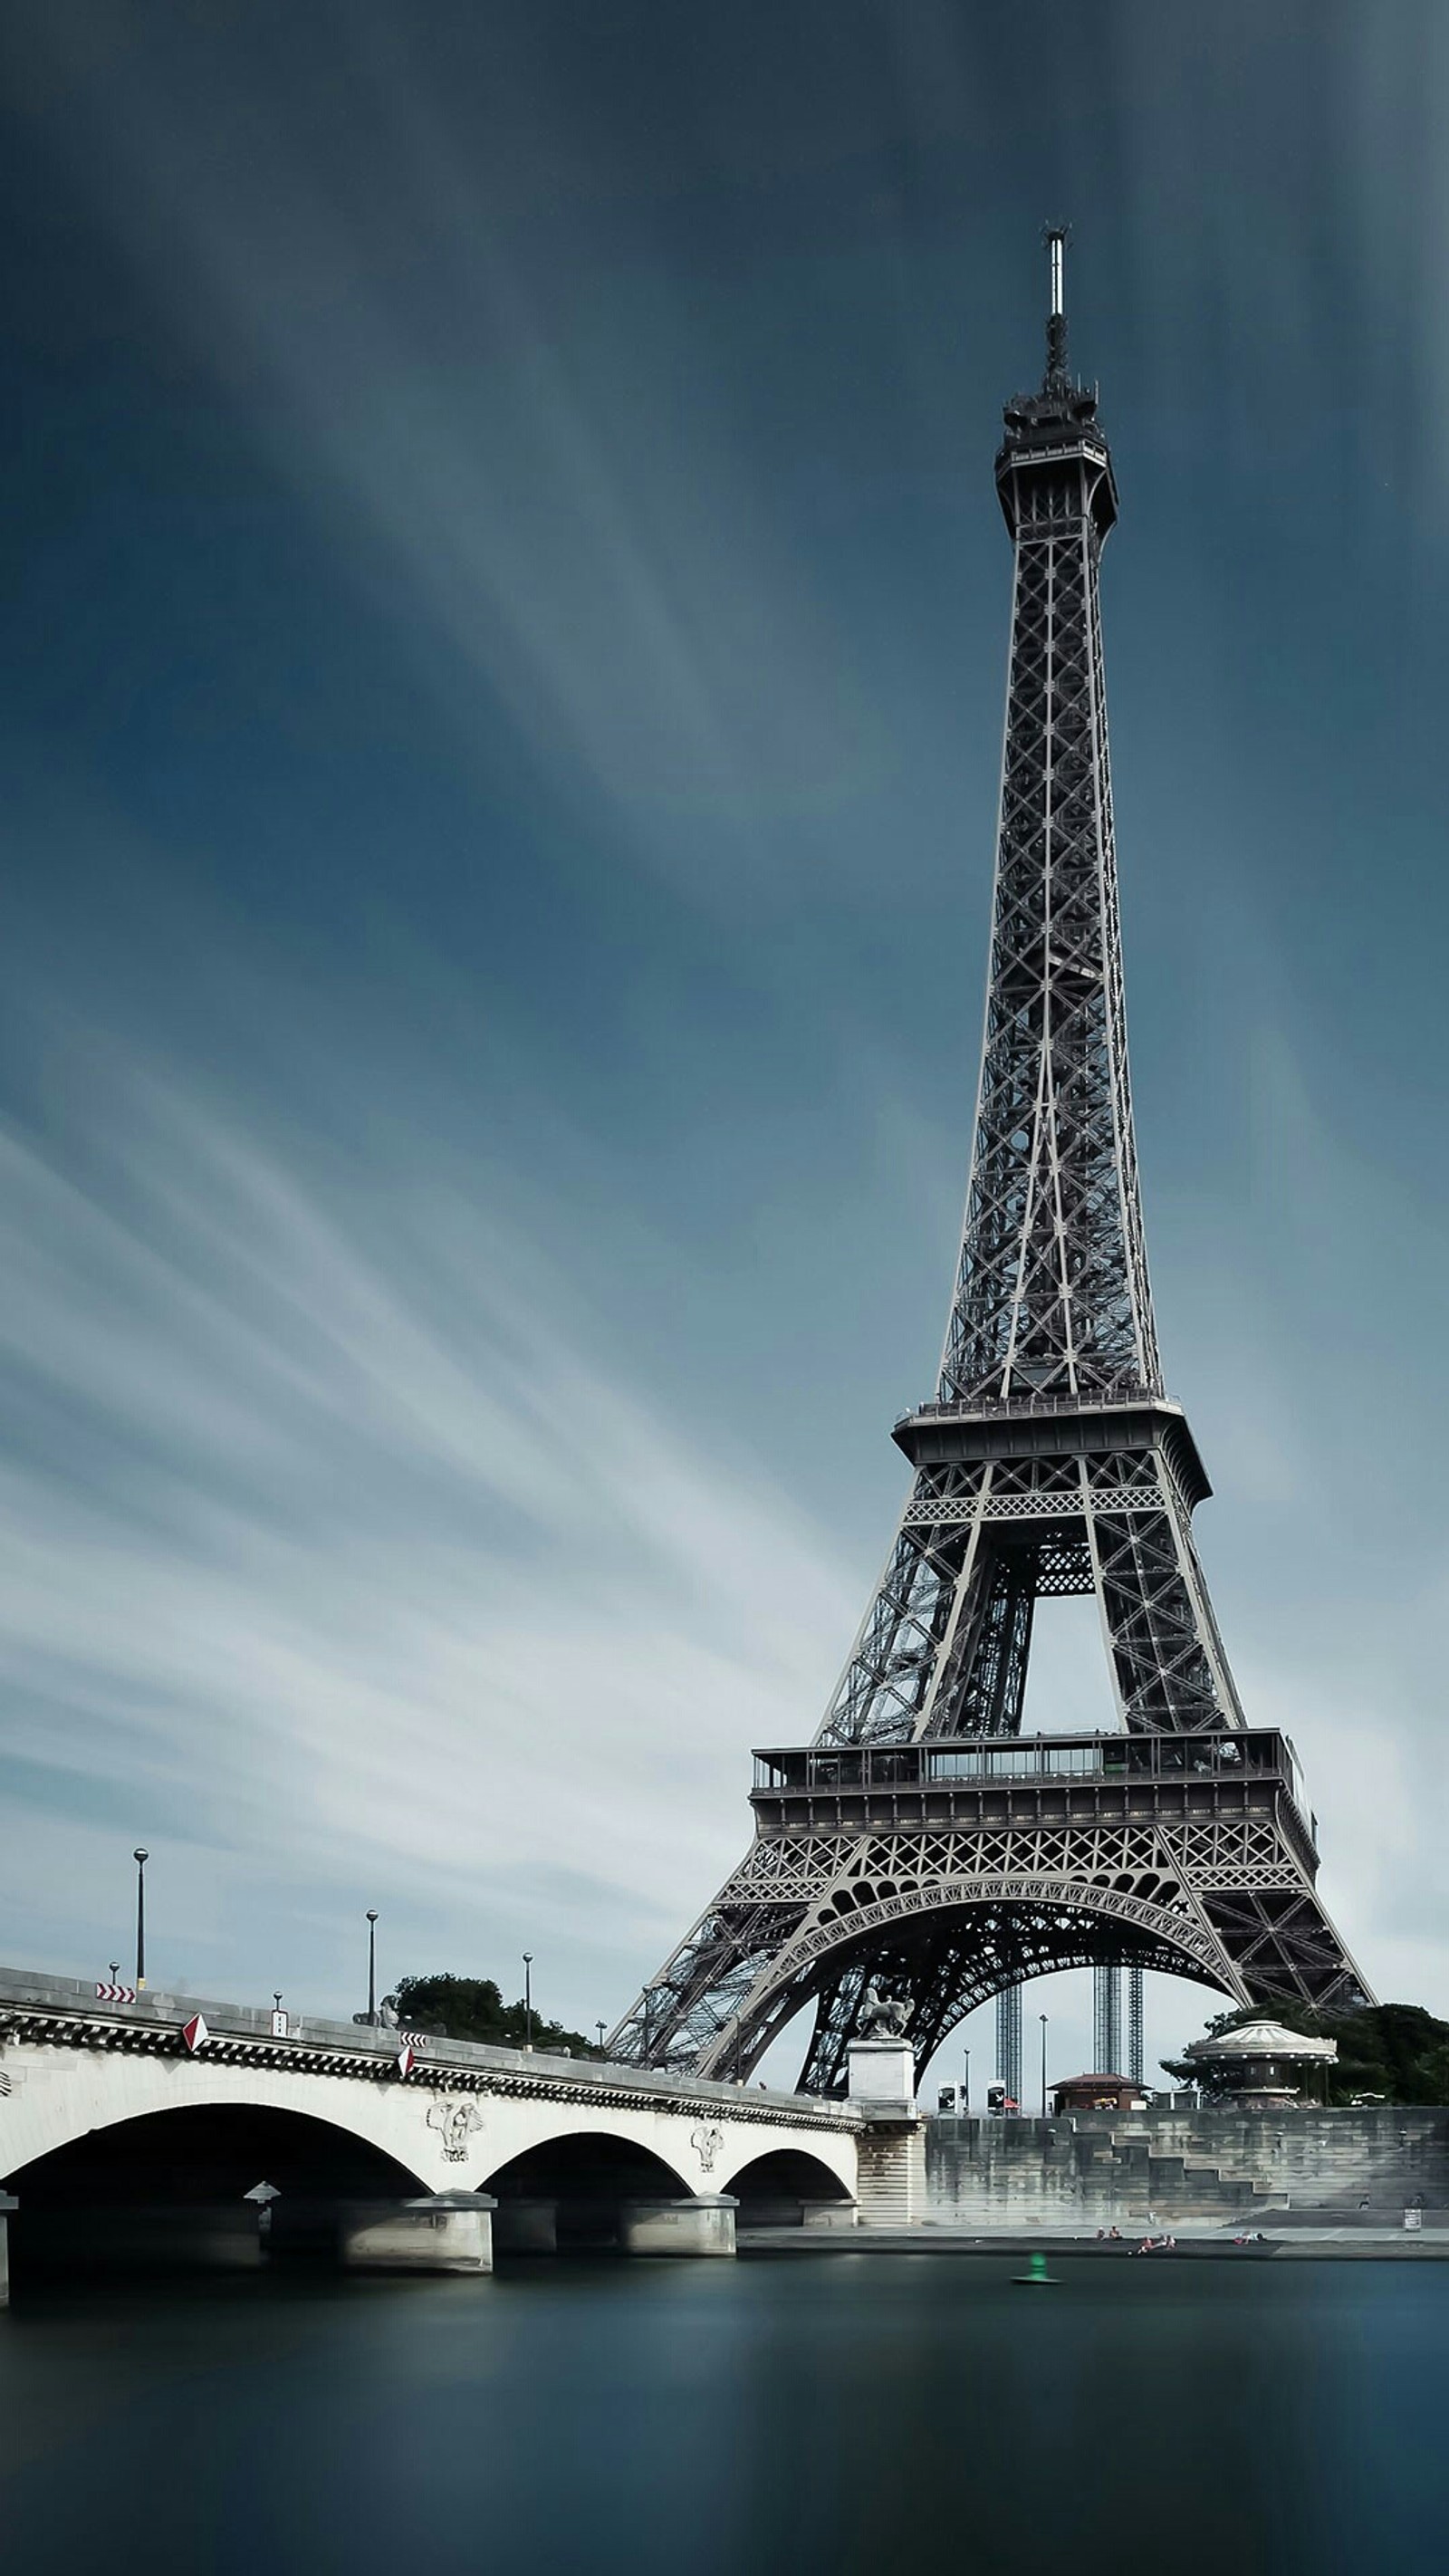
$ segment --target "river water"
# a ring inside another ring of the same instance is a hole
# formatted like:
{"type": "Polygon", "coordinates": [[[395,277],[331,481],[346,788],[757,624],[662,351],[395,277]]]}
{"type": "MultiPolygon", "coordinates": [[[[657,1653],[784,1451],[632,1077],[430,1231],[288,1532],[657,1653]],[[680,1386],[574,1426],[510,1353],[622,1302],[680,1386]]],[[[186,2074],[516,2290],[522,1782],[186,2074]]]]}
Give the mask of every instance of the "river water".
{"type": "Polygon", "coordinates": [[[1015,2287],[1020,2259],[833,2254],[724,2263],[542,2262],[503,2268],[491,2282],[212,2280],[166,2289],[33,2294],[0,2319],[0,2562],[17,2576],[184,2570],[184,2576],[612,2576],[889,2576],[905,2568],[1095,2570],[1154,2559],[1178,2576],[1393,2570],[1438,2562],[1449,2500],[1449,2265],[1397,2263],[1055,2261],[1055,2287],[1015,2287]]]}

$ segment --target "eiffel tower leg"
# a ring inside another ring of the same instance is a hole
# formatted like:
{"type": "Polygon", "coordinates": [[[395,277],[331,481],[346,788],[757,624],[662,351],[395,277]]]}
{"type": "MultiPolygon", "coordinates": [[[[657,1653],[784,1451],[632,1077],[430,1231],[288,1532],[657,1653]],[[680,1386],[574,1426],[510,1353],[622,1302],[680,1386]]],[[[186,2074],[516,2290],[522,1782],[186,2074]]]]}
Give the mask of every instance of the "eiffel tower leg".
{"type": "Polygon", "coordinates": [[[848,1747],[861,1741],[908,1742],[919,1732],[938,1689],[942,1669],[955,1670],[969,1651],[982,1601],[974,1566],[979,1531],[959,1521],[943,1526],[903,1523],[821,1727],[818,1740],[848,1747]]]}
{"type": "Polygon", "coordinates": [[[667,2069],[745,2073],[771,2041],[782,2020],[798,2009],[798,2001],[774,1995],[762,2009],[756,1992],[773,1963],[784,1954],[810,1912],[810,1900],[836,1861],[832,1846],[824,1858],[790,1851],[762,1837],[609,2035],[605,2050],[615,2061],[667,2069]]]}
{"type": "Polygon", "coordinates": [[[1374,1999],[1309,1884],[1287,1887],[1225,1890],[1206,1895],[1203,1908],[1253,2002],[1296,2002],[1323,2011],[1351,2011],[1374,1999]]]}
{"type": "Polygon", "coordinates": [[[1036,1549],[1030,1538],[1009,1549],[980,1517],[963,1515],[932,1524],[908,1514],[815,1740],[845,1748],[861,1743],[909,1742],[924,1733],[1001,1734],[1019,1730],[1039,1573],[1036,1549]]]}
{"type": "Polygon", "coordinates": [[[1000,1736],[1016,1734],[1020,1728],[1033,1624],[1037,1570],[1034,1550],[1008,1552],[981,1541],[969,1557],[961,1579],[963,1605],[951,1656],[945,1657],[928,1706],[927,1725],[933,1735],[1000,1736]]]}
{"type": "Polygon", "coordinates": [[[1093,1489],[1111,1479],[1125,1484],[1125,1460],[1082,1461],[1088,1542],[1121,1717],[1129,1731],[1193,1732],[1243,1726],[1244,1718],[1223,1649],[1184,1507],[1173,1490],[1167,1460],[1159,1460],[1159,1506],[1133,1510],[1100,1510],[1093,1489]]]}

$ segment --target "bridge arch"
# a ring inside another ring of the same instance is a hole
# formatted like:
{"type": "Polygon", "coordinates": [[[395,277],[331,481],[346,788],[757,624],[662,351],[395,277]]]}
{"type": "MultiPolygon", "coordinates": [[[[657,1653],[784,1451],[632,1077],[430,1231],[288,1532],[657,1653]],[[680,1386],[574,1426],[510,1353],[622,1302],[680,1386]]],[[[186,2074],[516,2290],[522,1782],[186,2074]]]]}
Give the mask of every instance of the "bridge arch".
{"type": "Polygon", "coordinates": [[[540,2242],[537,2226],[516,2223],[528,2213],[545,2212],[545,2239],[562,2252],[610,2249],[620,2243],[624,2214],[630,2203],[673,2202],[693,2197],[697,2188],[655,2149],[603,2125],[561,2130],[517,2152],[486,2175],[482,2187],[497,2199],[495,2240],[502,2250],[532,2250],[540,2242]]]}
{"type": "Polygon", "coordinates": [[[8,2187],[29,2207],[62,2205],[86,2190],[103,2189],[115,2201],[159,2198],[190,2203],[241,2196],[263,2181],[279,2194],[314,2189],[349,2194],[423,2192],[425,2179],[351,2128],[297,2108],[225,2101],[171,2106],[96,2125],[41,2154],[6,2178],[8,2187]]]}
{"type": "Polygon", "coordinates": [[[855,2205],[853,2190],[827,2158],[803,2148],[771,2148],[726,2168],[718,2187],[738,2200],[737,2224],[740,2228],[803,2225],[813,2218],[850,2223],[855,2205]]]}
{"type": "Polygon", "coordinates": [[[88,2138],[100,2139],[136,2121],[185,2109],[249,2115],[267,2112],[307,2122],[338,2140],[339,2167],[351,2150],[373,2151],[401,2172],[410,2191],[437,2191],[450,2179],[438,2140],[426,2123],[427,2099],[395,2082],[360,2083],[325,2076],[305,2078],[305,2109],[299,2101],[297,2076],[280,2068],[206,2059],[68,2049],[50,2054],[43,2070],[29,2054],[16,2062],[23,2087],[6,2096],[0,2155],[8,2158],[0,2178],[5,2188],[16,2191],[20,2177],[56,2151],[88,2138]]]}
{"type": "Polygon", "coordinates": [[[262,2260],[264,2240],[277,2251],[314,2255],[333,2250],[338,2210],[347,2204],[395,2206],[424,2192],[422,2177],[349,2127],[297,2108],[227,2100],[175,2104],[94,2125],[27,2162],[6,2178],[19,2206],[11,2225],[17,2274],[100,2274],[141,2269],[252,2269],[262,2260]]]}
{"type": "Polygon", "coordinates": [[[608,2188],[619,2193],[634,2188],[640,2194],[688,2196],[695,2186],[657,2151],[628,2136],[606,2128],[566,2128],[517,2152],[483,2177],[480,2187],[502,2199],[534,2196],[565,2188],[586,2188],[590,2177],[597,2175],[608,2188]]]}

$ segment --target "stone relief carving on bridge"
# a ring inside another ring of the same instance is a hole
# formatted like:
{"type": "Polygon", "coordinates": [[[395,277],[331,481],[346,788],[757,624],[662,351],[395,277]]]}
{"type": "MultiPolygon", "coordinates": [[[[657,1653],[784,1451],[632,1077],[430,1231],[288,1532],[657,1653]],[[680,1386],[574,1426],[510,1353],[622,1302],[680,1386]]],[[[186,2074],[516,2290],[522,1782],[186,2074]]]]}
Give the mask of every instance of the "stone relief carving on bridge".
{"type": "Polygon", "coordinates": [[[722,2130],[712,2124],[698,2126],[691,2132],[691,2143],[699,2157],[702,2170],[708,2176],[712,2171],[719,2151],[724,2142],[722,2130]]]}
{"type": "Polygon", "coordinates": [[[449,2161],[464,2162],[468,2156],[470,2139],[483,2128],[483,2117],[475,2102],[466,2098],[439,2099],[433,2101],[427,2113],[427,2125],[440,2135],[444,2157],[449,2161]]]}

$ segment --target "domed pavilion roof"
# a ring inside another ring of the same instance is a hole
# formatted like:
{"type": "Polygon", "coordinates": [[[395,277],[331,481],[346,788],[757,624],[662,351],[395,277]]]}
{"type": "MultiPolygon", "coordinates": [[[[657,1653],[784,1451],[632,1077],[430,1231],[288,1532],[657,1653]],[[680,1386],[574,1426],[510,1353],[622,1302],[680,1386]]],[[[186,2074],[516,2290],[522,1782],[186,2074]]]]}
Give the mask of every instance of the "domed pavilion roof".
{"type": "Polygon", "coordinates": [[[1189,2043],[1184,2052],[1186,2058],[1217,2061],[1268,2060],[1281,2062],[1300,2061],[1337,2061],[1337,2042],[1294,2032],[1265,2016],[1240,2024],[1219,2034],[1189,2043]]]}

